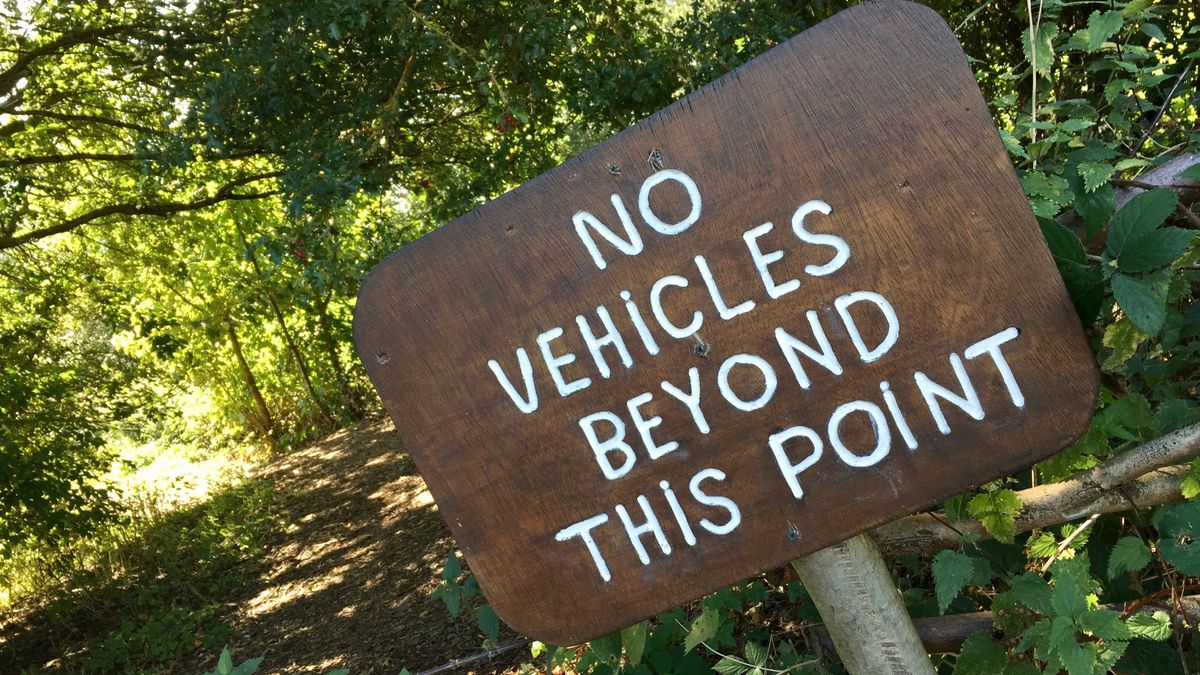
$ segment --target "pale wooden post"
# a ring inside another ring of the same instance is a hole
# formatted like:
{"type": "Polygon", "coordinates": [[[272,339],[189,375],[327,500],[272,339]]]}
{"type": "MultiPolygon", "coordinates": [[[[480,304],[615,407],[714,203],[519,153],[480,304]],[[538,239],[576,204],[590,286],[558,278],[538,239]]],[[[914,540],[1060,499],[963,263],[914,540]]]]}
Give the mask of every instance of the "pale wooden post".
{"type": "Polygon", "coordinates": [[[868,534],[862,534],[796,560],[792,564],[815,604],[843,664],[851,675],[909,674],[931,675],[935,672],[879,550],[868,534]]]}

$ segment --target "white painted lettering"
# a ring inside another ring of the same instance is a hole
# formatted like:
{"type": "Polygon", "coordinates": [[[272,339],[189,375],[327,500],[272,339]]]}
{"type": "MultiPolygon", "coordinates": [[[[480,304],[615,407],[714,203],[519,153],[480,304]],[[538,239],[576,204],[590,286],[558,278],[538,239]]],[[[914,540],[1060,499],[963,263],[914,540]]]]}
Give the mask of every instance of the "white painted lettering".
{"type": "Polygon", "coordinates": [[[1014,327],[1010,327],[970,346],[964,352],[964,356],[968,359],[974,359],[986,353],[990,356],[1001,376],[1012,401],[1017,408],[1023,408],[1025,399],[1008,364],[1000,350],[1000,345],[1017,338],[1021,331],[1014,327]]]}
{"type": "Polygon", "coordinates": [[[798,479],[799,474],[817,462],[822,456],[824,443],[819,435],[813,429],[803,426],[794,426],[771,435],[768,442],[777,463],[795,498],[800,500],[803,496],[803,490],[798,479]],[[801,437],[806,438],[812,445],[812,452],[797,463],[793,463],[789,457],[785,445],[788,441],[801,437]]]}
{"type": "Polygon", "coordinates": [[[605,560],[600,551],[591,533],[593,529],[607,522],[609,518],[607,514],[602,513],[596,516],[576,523],[565,528],[556,533],[555,537],[557,541],[563,542],[575,537],[581,538],[584,542],[603,581],[607,582],[611,580],[611,575],[605,560]]]}
{"type": "Polygon", "coordinates": [[[917,371],[914,375],[915,380],[934,419],[940,432],[945,435],[950,433],[950,428],[937,398],[941,398],[961,409],[975,420],[982,420],[985,416],[979,397],[970,380],[960,357],[952,352],[949,359],[963,392],[962,397],[929,379],[923,372],[917,371]]]}
{"type": "Polygon", "coordinates": [[[662,306],[661,297],[663,291],[667,286],[685,288],[690,284],[686,278],[676,275],[668,275],[656,281],[651,288],[650,297],[652,312],[660,326],[671,336],[678,339],[684,339],[697,332],[703,323],[703,316],[699,310],[694,312],[691,323],[684,327],[678,327],[668,319],[662,306]]]}
{"type": "Polygon", "coordinates": [[[640,213],[644,221],[652,228],[665,235],[673,235],[678,234],[686,230],[697,221],[701,214],[701,196],[695,183],[689,176],[682,172],[674,169],[667,169],[656,172],[644,181],[639,192],[638,205],[640,213]],[[649,201],[650,191],[656,186],[667,180],[675,181],[685,188],[690,202],[690,210],[688,215],[682,220],[674,224],[665,223],[653,211],[650,207],[649,201]]]}
{"type": "Polygon", "coordinates": [[[775,338],[788,363],[797,382],[803,389],[809,389],[811,382],[799,358],[801,353],[836,376],[841,375],[843,371],[823,328],[817,312],[809,309],[805,314],[819,349],[815,349],[791,335],[778,326],[775,330],[775,338]]]}
{"type": "Polygon", "coordinates": [[[842,320],[863,362],[870,363],[882,357],[896,344],[899,332],[899,321],[894,309],[888,300],[878,293],[867,291],[858,291],[840,296],[834,300],[834,305],[842,320]],[[878,308],[888,323],[888,330],[884,339],[873,348],[867,347],[852,315],[849,311],[849,306],[862,301],[870,302],[878,308]]]}
{"type": "Polygon", "coordinates": [[[652,439],[650,431],[662,423],[662,418],[658,416],[653,416],[648,419],[643,417],[640,407],[650,402],[653,397],[649,391],[628,399],[627,406],[634,424],[651,459],[656,459],[678,448],[680,444],[676,441],[672,441],[660,446],[652,439]]]}
{"type": "Polygon", "coordinates": [[[605,477],[610,480],[614,480],[627,474],[634,466],[636,458],[633,448],[624,441],[625,433],[625,424],[620,417],[610,411],[601,411],[584,417],[579,420],[579,424],[605,477]],[[602,442],[598,437],[595,426],[600,421],[608,422],[613,428],[613,435],[602,442]],[[614,452],[619,452],[623,457],[621,466],[614,467],[608,455],[614,452]]]}
{"type": "Polygon", "coordinates": [[[516,354],[525,391],[523,397],[516,389],[497,361],[493,359],[488,361],[488,365],[502,387],[522,413],[528,414],[534,412],[538,407],[538,397],[533,378],[532,364],[527,352],[524,348],[517,348],[516,354]]]}
{"type": "Polygon", "coordinates": [[[876,404],[868,401],[857,400],[843,404],[836,409],[828,423],[828,434],[831,446],[842,461],[853,467],[869,467],[881,461],[890,451],[891,433],[883,412],[876,404]],[[870,453],[864,456],[858,455],[848,449],[840,438],[840,426],[845,417],[853,412],[864,412],[869,416],[872,428],[876,436],[876,444],[870,453]]]}
{"type": "Polygon", "coordinates": [[[543,358],[559,393],[562,398],[587,387],[591,384],[591,379],[587,377],[580,378],[569,383],[565,380],[560,368],[576,361],[575,353],[568,352],[560,356],[555,356],[550,343],[564,335],[564,330],[560,327],[555,327],[537,336],[536,340],[539,346],[543,358]]]}
{"type": "Polygon", "coordinates": [[[602,305],[595,309],[606,332],[599,339],[594,333],[584,316],[578,314],[576,321],[586,345],[602,377],[606,379],[610,377],[611,371],[601,350],[602,347],[611,345],[617,352],[623,365],[628,369],[632,364],[632,358],[607,309],[602,305]]]}
{"type": "Polygon", "coordinates": [[[835,235],[812,233],[805,228],[804,221],[807,216],[814,212],[819,212],[825,215],[829,215],[832,209],[828,204],[820,200],[810,200],[799,207],[794,213],[791,220],[792,227],[797,238],[807,243],[832,247],[835,251],[833,258],[821,265],[808,265],[804,268],[806,273],[813,276],[825,276],[831,274],[841,268],[850,257],[850,248],[843,238],[835,235]]]}
{"type": "Polygon", "coordinates": [[[706,285],[715,308],[722,320],[728,320],[751,310],[755,307],[754,301],[748,299],[732,308],[728,307],[721,293],[706,259],[702,256],[696,256],[694,261],[706,285]]]}
{"type": "Polygon", "coordinates": [[[624,254],[632,256],[639,254],[645,248],[642,239],[635,227],[632,219],[620,196],[614,193],[610,200],[622,224],[626,238],[620,236],[591,213],[582,210],[574,214],[572,220],[577,234],[587,249],[598,268],[602,270],[608,265],[588,229],[589,227],[624,254]]]}
{"type": "Polygon", "coordinates": [[[734,502],[726,497],[709,495],[701,489],[701,483],[709,479],[723,481],[726,476],[724,472],[715,468],[706,468],[695,474],[689,482],[689,490],[696,501],[704,505],[721,508],[728,512],[729,518],[725,524],[719,526],[706,518],[700,521],[700,526],[707,531],[716,535],[724,535],[736,529],[741,521],[740,510],[734,502]]]}
{"type": "Polygon", "coordinates": [[[765,360],[758,356],[749,354],[736,354],[726,359],[722,364],[718,372],[718,388],[723,397],[734,407],[743,411],[752,411],[763,407],[770,401],[777,388],[777,378],[773,368],[765,360]],[[764,382],[763,391],[757,398],[747,401],[740,398],[732,389],[729,383],[729,377],[732,370],[735,365],[745,365],[755,367],[761,372],[764,382]]]}
{"type": "Polygon", "coordinates": [[[789,280],[781,284],[777,284],[768,269],[769,265],[780,260],[784,257],[784,252],[777,250],[765,254],[761,249],[757,240],[772,230],[774,226],[770,221],[744,232],[743,237],[760,278],[769,296],[773,299],[777,299],[799,288],[801,281],[794,279],[789,280]]]}
{"type": "Polygon", "coordinates": [[[629,538],[637,553],[639,558],[643,565],[648,565],[650,561],[649,555],[641,540],[642,536],[648,533],[652,533],[664,555],[670,555],[672,549],[659,522],[648,501],[644,495],[638,495],[637,501],[641,508],[646,519],[645,523],[639,526],[634,525],[624,505],[618,505],[614,508],[623,523],[629,538]]]}
{"type": "Polygon", "coordinates": [[[698,430],[704,434],[709,433],[710,428],[700,406],[700,393],[699,370],[695,366],[688,370],[690,390],[685,392],[668,381],[663,381],[660,386],[665,392],[684,403],[688,409],[698,430]]]}

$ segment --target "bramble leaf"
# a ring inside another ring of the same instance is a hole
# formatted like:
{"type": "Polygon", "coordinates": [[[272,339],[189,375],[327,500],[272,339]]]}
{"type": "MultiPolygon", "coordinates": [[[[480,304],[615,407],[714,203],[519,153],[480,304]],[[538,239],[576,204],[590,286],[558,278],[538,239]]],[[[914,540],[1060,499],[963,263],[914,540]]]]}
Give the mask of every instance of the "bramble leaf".
{"type": "Polygon", "coordinates": [[[1153,522],[1160,535],[1158,546],[1159,552],[1165,560],[1181,572],[1190,576],[1200,576],[1200,502],[1191,501],[1162,506],[1155,514],[1153,522]]]}
{"type": "Polygon", "coordinates": [[[1144,332],[1152,336],[1157,335],[1161,330],[1166,318],[1166,310],[1165,305],[1171,276],[1163,271],[1149,275],[1133,276],[1122,273],[1115,274],[1112,279],[1112,286],[1117,303],[1133,323],[1144,332]]]}

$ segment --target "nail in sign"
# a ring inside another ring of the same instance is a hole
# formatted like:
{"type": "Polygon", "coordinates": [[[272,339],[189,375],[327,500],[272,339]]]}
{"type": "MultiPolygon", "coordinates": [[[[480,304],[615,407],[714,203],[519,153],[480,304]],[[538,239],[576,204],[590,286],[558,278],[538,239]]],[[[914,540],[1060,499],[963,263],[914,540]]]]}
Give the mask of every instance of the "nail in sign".
{"type": "Polygon", "coordinates": [[[355,321],[356,343],[372,380],[490,602],[506,622],[522,633],[562,645],[596,637],[1038,461],[1075,440],[1087,427],[1098,382],[1091,352],[962,52],[950,30],[933,11],[905,2],[875,2],[843,12],[577,157],[404,248],[374,269],[360,294],[355,321]]]}

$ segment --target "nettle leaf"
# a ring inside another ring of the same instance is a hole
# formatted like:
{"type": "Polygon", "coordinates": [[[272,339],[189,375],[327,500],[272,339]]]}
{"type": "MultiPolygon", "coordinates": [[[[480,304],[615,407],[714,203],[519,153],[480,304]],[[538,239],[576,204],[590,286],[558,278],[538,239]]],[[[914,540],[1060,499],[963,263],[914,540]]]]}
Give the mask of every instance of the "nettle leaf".
{"type": "Polygon", "coordinates": [[[493,643],[497,641],[498,637],[500,624],[498,615],[490,605],[482,605],[477,612],[477,623],[481,631],[487,640],[493,643]]]}
{"type": "Polygon", "coordinates": [[[950,604],[968,584],[974,575],[974,564],[969,556],[955,550],[942,550],[934,556],[931,567],[934,580],[939,612],[944,614],[950,604]]]}
{"type": "Polygon", "coordinates": [[[619,659],[621,651],[621,637],[619,632],[615,632],[593,640],[588,643],[589,650],[594,656],[598,660],[605,663],[614,663],[619,659]]]}
{"type": "Polygon", "coordinates": [[[1005,648],[993,640],[986,629],[971,634],[963,643],[954,670],[955,675],[994,675],[1004,672],[1008,664],[1005,648]]]}
{"type": "Polygon", "coordinates": [[[1181,572],[1189,576],[1200,576],[1200,502],[1191,501],[1161,507],[1155,514],[1153,522],[1160,535],[1158,547],[1161,557],[1181,572]]]}
{"type": "Polygon", "coordinates": [[[1095,125],[1095,119],[1073,118],[1065,121],[1059,124],[1060,129],[1069,133],[1076,133],[1095,125]]]}
{"type": "Polygon", "coordinates": [[[1086,567],[1080,568],[1078,563],[1081,559],[1077,558],[1072,560],[1060,560],[1055,562],[1051,569],[1051,573],[1054,581],[1051,591],[1051,602],[1054,614],[1059,617],[1077,618],[1088,610],[1087,597],[1088,589],[1086,583],[1086,567]]]}
{"type": "Polygon", "coordinates": [[[1015,157],[1022,158],[1028,158],[1028,155],[1018,139],[1010,132],[1004,130],[999,130],[999,134],[1004,145],[1009,154],[1015,157]]]}
{"type": "Polygon", "coordinates": [[[1053,41],[1059,33],[1059,29],[1057,25],[1048,22],[1040,25],[1035,38],[1031,40],[1031,33],[1029,29],[1024,30],[1022,34],[1023,50],[1027,61],[1035,68],[1036,72],[1042,75],[1048,75],[1052,69],[1054,57],[1053,41]]]}
{"type": "Polygon", "coordinates": [[[1148,564],[1151,558],[1151,552],[1144,542],[1136,536],[1127,536],[1118,540],[1111,550],[1107,570],[1108,577],[1112,579],[1125,572],[1141,570],[1148,564]]]}
{"type": "Polygon", "coordinates": [[[1177,174],[1177,178],[1182,178],[1188,180],[1200,181],[1200,163],[1197,163],[1190,166],[1177,174]]]}
{"type": "Polygon", "coordinates": [[[1165,305],[1171,277],[1165,269],[1148,275],[1132,276],[1122,273],[1115,274],[1112,279],[1112,286],[1117,303],[1133,323],[1144,332],[1151,336],[1158,335],[1166,318],[1166,310],[1165,305]]]}
{"type": "Polygon", "coordinates": [[[1077,170],[1080,176],[1083,180],[1084,186],[1086,192],[1093,192],[1103,185],[1107,184],[1108,179],[1114,174],[1116,170],[1114,166],[1105,162],[1100,162],[1088,161],[1079,163],[1077,170]]]}
{"type": "Polygon", "coordinates": [[[1173,631],[1170,617],[1166,612],[1159,610],[1151,614],[1138,612],[1132,615],[1125,622],[1131,634],[1136,637],[1156,641],[1166,640],[1171,636],[1173,631]]]}
{"type": "Polygon", "coordinates": [[[1077,625],[1081,630],[1094,636],[1106,640],[1129,640],[1132,636],[1130,629],[1121,621],[1119,613],[1111,610],[1097,609],[1099,610],[1088,610],[1077,619],[1077,625]]]}
{"type": "Polygon", "coordinates": [[[457,579],[462,574],[462,568],[457,556],[456,552],[452,551],[448,557],[441,574],[442,579],[449,582],[457,579]]]}
{"type": "Polygon", "coordinates": [[[1119,259],[1119,266],[1124,271],[1133,273],[1146,272],[1159,268],[1179,258],[1187,249],[1195,237],[1196,232],[1176,227],[1162,227],[1148,233],[1131,246],[1127,246],[1125,252],[1119,259]]]}
{"type": "Polygon", "coordinates": [[[1110,227],[1107,243],[1107,249],[1110,256],[1116,260],[1129,248],[1133,248],[1141,238],[1161,225],[1176,207],[1177,197],[1173,190],[1160,188],[1140,193],[1134,197],[1117,212],[1110,227]]]}
{"type": "Polygon", "coordinates": [[[1090,15],[1087,24],[1087,51],[1093,52],[1101,48],[1103,44],[1115,35],[1124,26],[1124,19],[1119,11],[1109,11],[1101,13],[1098,9],[1090,15]]]}
{"type": "Polygon", "coordinates": [[[689,652],[699,644],[715,637],[720,626],[720,619],[716,608],[710,607],[705,607],[697,618],[693,621],[689,633],[685,639],[685,653],[689,652]]]}
{"type": "Polygon", "coordinates": [[[991,492],[987,492],[977,495],[968,503],[967,510],[970,516],[980,521],[991,536],[1000,542],[1011,544],[1015,536],[1015,516],[1019,513],[1021,506],[1021,500],[1014,491],[1009,489],[1002,489],[991,492]]]}
{"type": "Polygon", "coordinates": [[[1039,536],[1029,542],[1027,546],[1030,556],[1038,558],[1048,558],[1056,553],[1058,544],[1057,540],[1053,534],[1049,532],[1042,532],[1039,536]]]}

